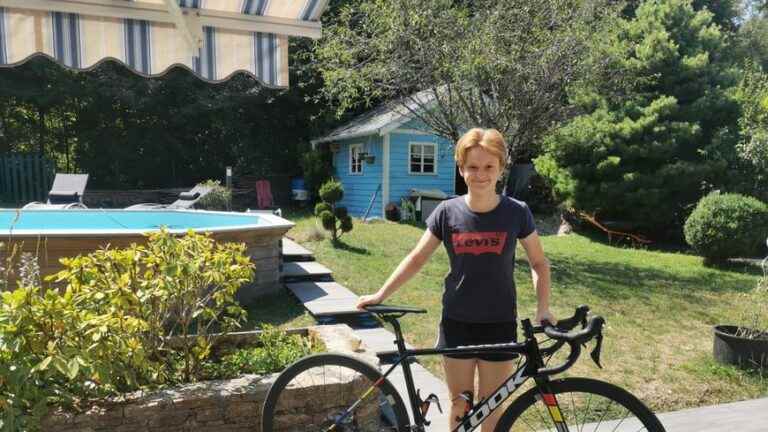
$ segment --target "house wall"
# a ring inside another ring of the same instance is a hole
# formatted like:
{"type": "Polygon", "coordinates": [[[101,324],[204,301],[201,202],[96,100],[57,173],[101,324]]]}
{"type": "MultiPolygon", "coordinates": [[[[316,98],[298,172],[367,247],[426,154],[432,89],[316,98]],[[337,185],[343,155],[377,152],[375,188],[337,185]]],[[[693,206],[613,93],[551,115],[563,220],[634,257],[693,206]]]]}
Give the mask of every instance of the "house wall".
{"type": "MultiPolygon", "coordinates": [[[[334,153],[333,159],[335,174],[344,186],[344,196],[339,205],[346,206],[350,215],[357,217],[363,217],[377,188],[382,182],[383,155],[382,150],[383,137],[376,135],[350,139],[340,141],[340,150],[334,153]],[[365,151],[374,155],[375,159],[374,164],[363,163],[363,174],[355,175],[350,174],[350,152],[349,146],[353,144],[362,144],[365,151]]],[[[383,213],[382,200],[382,190],[379,189],[374,203],[369,213],[368,217],[382,217],[383,213]]]]}
{"type": "Polygon", "coordinates": [[[449,195],[455,194],[455,164],[453,158],[453,143],[447,139],[431,134],[416,133],[415,122],[412,122],[390,133],[390,165],[389,202],[396,202],[399,206],[401,198],[409,195],[412,188],[425,189],[438,189],[449,195]],[[437,143],[436,163],[437,165],[436,174],[409,174],[409,146],[410,142],[421,143],[437,143]]]}

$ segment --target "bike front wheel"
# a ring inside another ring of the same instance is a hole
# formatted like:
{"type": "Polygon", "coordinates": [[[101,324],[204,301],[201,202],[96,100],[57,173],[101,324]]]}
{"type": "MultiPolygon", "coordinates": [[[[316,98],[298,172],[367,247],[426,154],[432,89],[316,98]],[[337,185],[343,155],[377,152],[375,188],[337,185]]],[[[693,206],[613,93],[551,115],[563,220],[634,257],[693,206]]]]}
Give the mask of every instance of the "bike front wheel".
{"type": "Polygon", "coordinates": [[[549,382],[551,393],[546,395],[537,387],[528,390],[509,406],[497,424],[495,432],[544,432],[581,431],[600,432],[604,431],[619,432],[665,432],[664,428],[653,412],[634,396],[620,387],[601,381],[584,378],[565,378],[549,382]]]}
{"type": "Polygon", "coordinates": [[[409,418],[402,399],[390,382],[386,380],[378,370],[370,365],[353,357],[339,354],[318,354],[303,358],[285,369],[278,377],[269,390],[263,406],[262,417],[262,432],[406,432],[409,428],[409,418]]]}

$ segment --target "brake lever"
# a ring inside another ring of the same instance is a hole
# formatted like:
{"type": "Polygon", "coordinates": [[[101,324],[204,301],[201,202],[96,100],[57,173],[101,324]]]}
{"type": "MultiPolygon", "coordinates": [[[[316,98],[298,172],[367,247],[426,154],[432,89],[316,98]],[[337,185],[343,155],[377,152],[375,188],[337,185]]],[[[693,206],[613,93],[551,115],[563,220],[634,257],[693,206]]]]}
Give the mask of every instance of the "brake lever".
{"type": "Polygon", "coordinates": [[[593,350],[591,351],[590,356],[597,366],[602,370],[603,367],[600,362],[600,358],[602,346],[603,335],[601,333],[595,336],[596,344],[593,350]]]}

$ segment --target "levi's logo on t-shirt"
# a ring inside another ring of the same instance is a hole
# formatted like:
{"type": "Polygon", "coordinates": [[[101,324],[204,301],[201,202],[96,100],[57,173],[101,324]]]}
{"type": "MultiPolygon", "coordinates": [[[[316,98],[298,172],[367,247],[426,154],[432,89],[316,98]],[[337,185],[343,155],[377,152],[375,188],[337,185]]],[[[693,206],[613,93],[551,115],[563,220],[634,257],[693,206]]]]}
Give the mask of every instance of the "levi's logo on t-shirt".
{"type": "Polygon", "coordinates": [[[504,247],[507,235],[507,232],[466,232],[462,233],[452,233],[452,242],[455,254],[473,254],[478,255],[484,253],[492,253],[500,255],[504,247]]]}

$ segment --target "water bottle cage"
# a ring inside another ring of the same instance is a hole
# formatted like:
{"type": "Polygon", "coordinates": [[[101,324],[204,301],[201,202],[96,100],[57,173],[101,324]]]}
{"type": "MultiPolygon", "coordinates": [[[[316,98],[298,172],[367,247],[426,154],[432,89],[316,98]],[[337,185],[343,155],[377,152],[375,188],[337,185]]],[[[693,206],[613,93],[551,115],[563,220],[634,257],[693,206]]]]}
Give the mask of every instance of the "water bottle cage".
{"type": "Polygon", "coordinates": [[[426,420],[426,416],[432,403],[435,403],[439,412],[442,414],[443,412],[439,399],[434,393],[430,394],[426,399],[422,400],[420,397],[420,390],[417,390],[417,394],[416,396],[420,407],[421,415],[424,420],[424,424],[428,426],[432,423],[426,420]]]}

